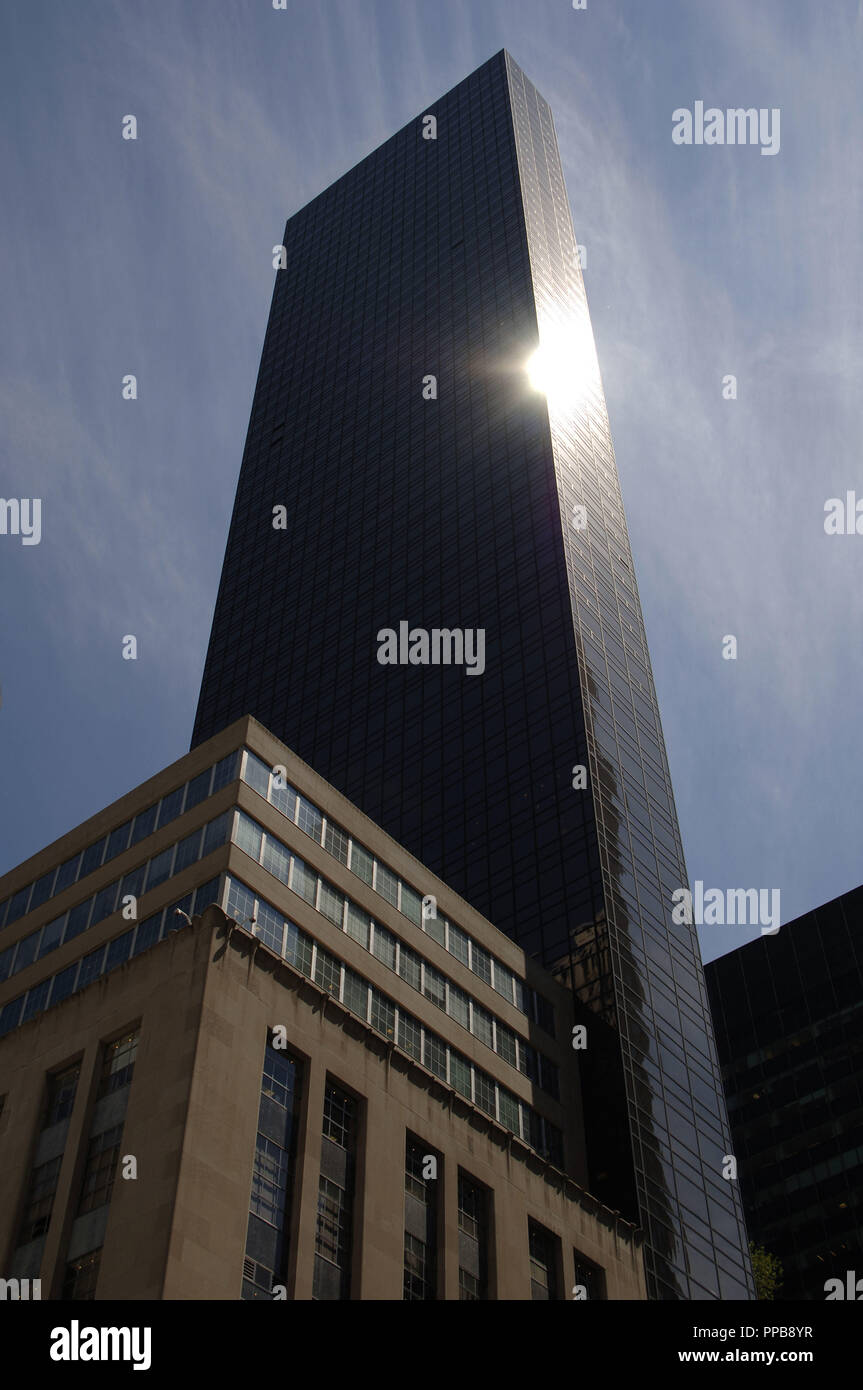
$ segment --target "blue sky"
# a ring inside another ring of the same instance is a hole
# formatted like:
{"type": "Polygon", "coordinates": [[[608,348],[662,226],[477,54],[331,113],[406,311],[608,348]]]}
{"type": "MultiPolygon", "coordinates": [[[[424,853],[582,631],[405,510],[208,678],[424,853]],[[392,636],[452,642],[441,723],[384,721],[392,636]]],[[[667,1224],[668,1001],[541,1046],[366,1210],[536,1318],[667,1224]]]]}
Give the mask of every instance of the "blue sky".
{"type": "MultiPolygon", "coordinates": [[[[863,4],[846,0],[819,7],[799,0],[592,0],[578,13],[567,0],[435,0],[331,0],[274,11],[270,0],[158,0],[41,5],[5,5],[0,23],[0,160],[4,198],[0,232],[0,496],[43,498],[42,543],[0,534],[0,872],[4,872],[187,751],[273,280],[271,252],[289,215],[500,48],[506,47],[553,107],[594,325],[691,881],[711,886],[780,888],[784,922],[863,881],[860,704],[863,670],[863,536],[825,536],[824,501],[862,487],[863,303],[860,272],[863,4]],[[781,109],[781,151],[765,158],[756,147],[675,146],[671,112],[700,100],[707,106],[781,109]],[[121,400],[124,374],[138,376],[139,400],[121,400]],[[138,636],[139,660],[121,659],[124,634],[138,636]],[[137,116],[139,140],[121,139],[122,116],[137,116]],[[722,400],[722,376],[738,376],[738,400],[722,400]],[[722,637],[737,635],[738,661],[722,660],[722,637]]],[[[757,934],[750,927],[701,929],[706,960],[757,934]]]]}

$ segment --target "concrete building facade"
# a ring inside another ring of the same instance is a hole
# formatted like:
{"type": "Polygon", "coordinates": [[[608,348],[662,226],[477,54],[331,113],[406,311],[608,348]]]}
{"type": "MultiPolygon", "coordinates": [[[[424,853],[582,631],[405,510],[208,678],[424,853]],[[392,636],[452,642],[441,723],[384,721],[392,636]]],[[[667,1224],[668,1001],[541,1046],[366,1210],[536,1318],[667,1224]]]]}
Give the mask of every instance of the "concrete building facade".
{"type": "Polygon", "coordinates": [[[41,1280],[43,1297],[70,1299],[510,1299],[646,1297],[640,1232],[589,1194],[572,995],[254,720],[230,726],[0,880],[0,1148],[5,1176],[0,1205],[0,1276],[41,1280]]]}

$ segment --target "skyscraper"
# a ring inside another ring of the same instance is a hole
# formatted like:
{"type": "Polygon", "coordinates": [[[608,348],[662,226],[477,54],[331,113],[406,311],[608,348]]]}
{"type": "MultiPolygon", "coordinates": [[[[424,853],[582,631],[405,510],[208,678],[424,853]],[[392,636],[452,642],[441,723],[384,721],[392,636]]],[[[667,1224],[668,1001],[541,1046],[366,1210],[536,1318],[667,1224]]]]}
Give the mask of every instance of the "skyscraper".
{"type": "Polygon", "coordinates": [[[581,1063],[592,1191],[646,1228],[647,1283],[654,1298],[747,1298],[752,1289],[740,1199],[721,1173],[730,1142],[695,930],[670,920],[671,893],[687,879],[586,299],[550,109],[507,53],[502,51],[287,221],[194,729],[193,746],[245,713],[254,716],[497,926],[572,985],[587,1032],[581,1063]]]}

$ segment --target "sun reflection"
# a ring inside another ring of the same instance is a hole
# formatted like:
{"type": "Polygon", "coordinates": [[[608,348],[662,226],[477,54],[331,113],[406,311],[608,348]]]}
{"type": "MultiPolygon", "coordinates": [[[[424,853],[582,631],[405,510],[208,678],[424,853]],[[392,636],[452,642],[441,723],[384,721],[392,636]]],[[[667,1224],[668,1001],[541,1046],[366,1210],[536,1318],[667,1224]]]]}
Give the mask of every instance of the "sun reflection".
{"type": "Polygon", "coordinates": [[[558,328],[542,330],[540,345],[526,362],[525,367],[532,388],[544,394],[550,402],[562,408],[572,408],[580,402],[597,382],[598,372],[594,343],[589,329],[576,326],[565,329],[558,328]]]}

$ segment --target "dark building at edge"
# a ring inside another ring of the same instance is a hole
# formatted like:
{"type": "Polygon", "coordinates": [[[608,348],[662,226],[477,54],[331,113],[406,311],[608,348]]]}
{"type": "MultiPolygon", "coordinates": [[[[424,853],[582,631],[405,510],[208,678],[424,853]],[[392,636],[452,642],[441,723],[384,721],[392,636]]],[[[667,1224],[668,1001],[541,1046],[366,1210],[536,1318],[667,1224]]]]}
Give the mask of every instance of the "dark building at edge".
{"type": "Polygon", "coordinates": [[[747,1223],[752,1240],[779,1258],[785,1274],[778,1298],[824,1300],[826,1280],[838,1277],[845,1286],[848,1270],[863,1276],[863,903],[863,887],[858,887],[781,928],[709,963],[705,969],[747,1223]]]}

